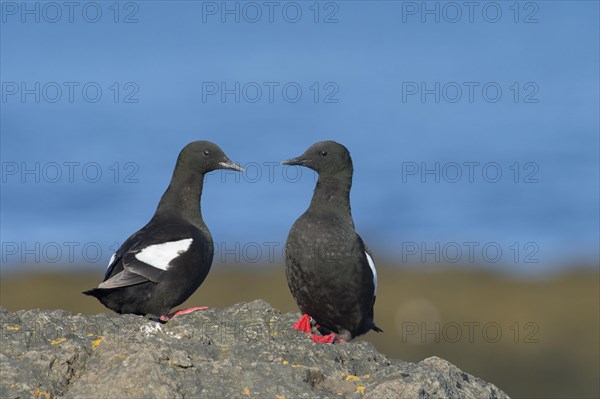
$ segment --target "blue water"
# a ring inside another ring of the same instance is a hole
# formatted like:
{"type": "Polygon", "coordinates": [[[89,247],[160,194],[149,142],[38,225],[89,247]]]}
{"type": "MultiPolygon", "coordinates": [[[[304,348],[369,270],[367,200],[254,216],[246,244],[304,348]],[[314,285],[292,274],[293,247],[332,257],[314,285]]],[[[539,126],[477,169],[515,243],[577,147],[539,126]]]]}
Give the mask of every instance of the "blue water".
{"type": "Polygon", "coordinates": [[[422,2],[334,2],[318,4],[318,16],[313,2],[279,2],[269,23],[268,9],[262,9],[260,18],[244,3],[226,2],[234,14],[222,14],[225,2],[120,2],[117,16],[113,2],[95,2],[82,14],[82,7],[74,10],[72,23],[63,2],[59,21],[55,11],[29,2],[33,15],[3,3],[1,30],[1,147],[2,167],[1,216],[2,268],[69,265],[102,268],[114,248],[149,219],[168,184],[176,156],[185,143],[199,139],[213,140],[249,171],[243,176],[217,172],[207,176],[202,202],[204,217],[220,250],[216,260],[247,265],[279,260],[290,224],[307,208],[315,181],[313,171],[282,168],[277,162],[301,154],[312,142],[335,139],[350,148],[355,167],[352,206],[356,227],[378,258],[394,258],[396,264],[457,262],[519,272],[542,272],[587,261],[599,262],[599,43],[598,2],[517,2],[518,16],[512,2],[480,3],[469,22],[468,7],[460,1],[461,19],[445,3],[427,2],[434,14],[427,14],[422,2]]]}

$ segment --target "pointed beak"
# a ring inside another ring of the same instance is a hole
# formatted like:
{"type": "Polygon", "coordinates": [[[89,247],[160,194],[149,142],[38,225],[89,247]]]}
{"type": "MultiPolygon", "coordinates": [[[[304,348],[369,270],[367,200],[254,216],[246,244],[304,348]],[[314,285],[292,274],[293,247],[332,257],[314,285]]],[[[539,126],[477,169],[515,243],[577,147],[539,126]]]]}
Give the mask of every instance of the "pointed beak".
{"type": "Polygon", "coordinates": [[[282,165],[294,165],[305,166],[307,162],[307,161],[300,156],[301,157],[298,157],[287,160],[281,162],[282,165]]]}
{"type": "Polygon", "coordinates": [[[245,169],[241,166],[240,165],[235,163],[229,159],[225,159],[227,160],[223,162],[219,162],[218,164],[220,167],[220,169],[228,169],[237,171],[241,172],[245,172],[245,169]]]}

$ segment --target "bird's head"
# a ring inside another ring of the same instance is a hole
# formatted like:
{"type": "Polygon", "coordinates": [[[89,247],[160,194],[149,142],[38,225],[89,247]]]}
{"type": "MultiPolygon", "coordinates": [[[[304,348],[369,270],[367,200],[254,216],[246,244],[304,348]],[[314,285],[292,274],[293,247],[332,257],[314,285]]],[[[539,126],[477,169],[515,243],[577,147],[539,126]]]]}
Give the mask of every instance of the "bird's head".
{"type": "Polygon", "coordinates": [[[195,141],[185,146],[179,155],[178,160],[178,164],[184,164],[188,167],[201,173],[207,173],[219,169],[229,169],[244,172],[243,168],[228,158],[219,146],[209,141],[195,141]]]}
{"type": "Polygon", "coordinates": [[[349,152],[346,147],[334,141],[323,141],[314,144],[310,147],[300,156],[282,162],[283,165],[298,165],[307,167],[317,172],[320,176],[327,177],[333,177],[350,173],[352,175],[353,167],[351,158],[349,152]]]}

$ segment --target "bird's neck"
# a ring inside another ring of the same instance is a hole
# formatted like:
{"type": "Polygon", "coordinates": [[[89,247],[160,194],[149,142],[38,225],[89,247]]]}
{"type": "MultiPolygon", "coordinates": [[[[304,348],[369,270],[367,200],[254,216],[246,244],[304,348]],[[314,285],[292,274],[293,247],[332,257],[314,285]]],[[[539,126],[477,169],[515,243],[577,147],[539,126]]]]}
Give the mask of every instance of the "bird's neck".
{"type": "Polygon", "coordinates": [[[202,226],[203,222],[201,213],[200,198],[202,193],[204,174],[186,167],[182,167],[178,164],[175,169],[169,186],[163,195],[157,208],[155,215],[161,213],[163,214],[168,213],[182,218],[198,226],[202,226]]]}
{"type": "Polygon", "coordinates": [[[350,199],[350,193],[352,182],[352,174],[347,175],[337,175],[333,177],[329,176],[319,176],[313,195],[310,206],[313,209],[327,209],[339,213],[343,216],[351,216],[350,199]]]}

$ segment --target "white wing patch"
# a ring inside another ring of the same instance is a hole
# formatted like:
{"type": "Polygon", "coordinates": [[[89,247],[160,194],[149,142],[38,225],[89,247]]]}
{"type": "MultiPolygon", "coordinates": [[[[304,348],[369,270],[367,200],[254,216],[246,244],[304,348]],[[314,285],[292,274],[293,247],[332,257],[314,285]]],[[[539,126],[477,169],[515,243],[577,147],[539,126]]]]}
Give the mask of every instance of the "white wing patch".
{"type": "Polygon", "coordinates": [[[366,252],[365,251],[366,258],[367,256],[368,263],[372,271],[373,275],[374,288],[375,288],[374,292],[374,296],[376,295],[377,289],[377,273],[375,267],[375,265],[370,255],[366,252]]]}
{"type": "Polygon", "coordinates": [[[135,255],[136,259],[159,269],[166,271],[170,266],[171,261],[183,253],[188,250],[193,240],[192,238],[158,244],[152,245],[145,248],[140,252],[135,255]]]}
{"type": "Polygon", "coordinates": [[[112,265],[116,257],[116,253],[117,252],[113,253],[111,257],[107,266],[107,269],[112,265]]]}

